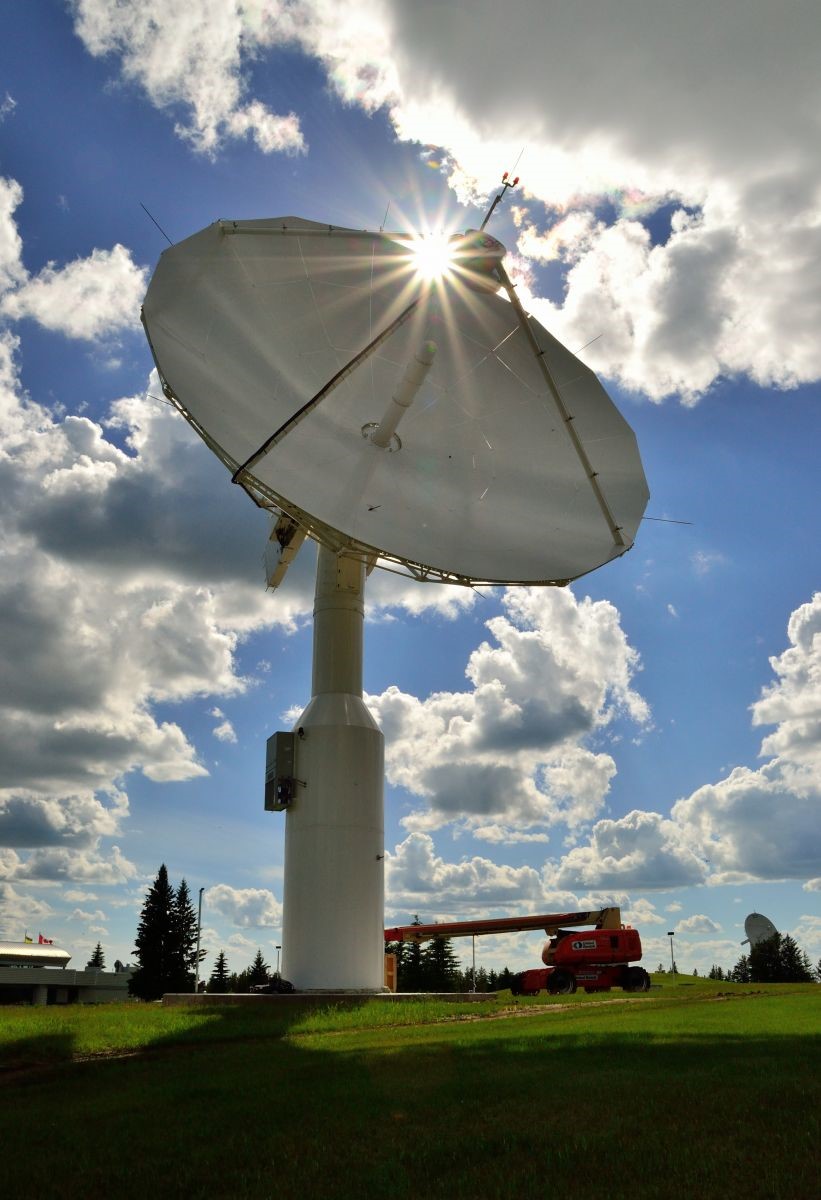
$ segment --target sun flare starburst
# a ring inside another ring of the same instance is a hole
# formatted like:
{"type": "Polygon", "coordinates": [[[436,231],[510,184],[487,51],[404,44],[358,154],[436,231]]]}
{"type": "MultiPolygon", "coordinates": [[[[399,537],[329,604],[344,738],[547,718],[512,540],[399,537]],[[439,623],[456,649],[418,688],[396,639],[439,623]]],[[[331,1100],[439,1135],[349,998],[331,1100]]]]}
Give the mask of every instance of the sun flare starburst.
{"type": "Polygon", "coordinates": [[[453,265],[453,242],[447,234],[429,232],[415,238],[410,245],[411,258],[416,273],[424,280],[431,281],[444,278],[450,273],[453,265]]]}

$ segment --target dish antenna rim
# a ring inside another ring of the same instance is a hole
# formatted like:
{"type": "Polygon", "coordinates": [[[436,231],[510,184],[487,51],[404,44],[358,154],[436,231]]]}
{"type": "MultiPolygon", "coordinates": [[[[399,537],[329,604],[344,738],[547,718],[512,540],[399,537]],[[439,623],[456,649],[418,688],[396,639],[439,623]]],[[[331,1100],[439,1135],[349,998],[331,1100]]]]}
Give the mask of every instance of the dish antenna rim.
{"type": "MultiPolygon", "coordinates": [[[[429,295],[430,287],[418,280],[410,303],[389,324],[251,453],[240,461],[190,408],[160,364],[160,358],[144,306],[140,314],[165,398],[183,417],[258,507],[268,510],[277,520],[283,514],[298,524],[313,540],[337,552],[343,552],[420,582],[435,582],[470,587],[493,586],[565,586],[620,557],[633,546],[634,535],[625,534],[609,503],[561,391],[567,384],[557,384],[537,335],[542,328],[524,309],[502,264],[504,246],[486,233],[471,230],[451,237],[475,271],[473,264],[486,255],[486,278],[477,291],[505,293],[531,356],[528,361],[540,371],[543,382],[537,394],[558,428],[563,428],[568,442],[569,461],[575,461],[579,479],[584,475],[610,533],[610,554],[600,547],[606,540],[601,533],[599,548],[580,550],[570,572],[524,573],[508,569],[514,562],[503,563],[498,573],[442,565],[448,553],[438,549],[439,562],[421,558],[418,537],[415,556],[406,546],[398,549],[391,545],[391,535],[383,529],[379,539],[373,541],[330,522],[326,511],[321,517],[304,502],[311,497],[294,498],[290,487],[281,490],[252,469],[280,442],[413,314],[421,299],[429,295]]],[[[419,235],[359,230],[287,217],[248,221],[220,220],[190,236],[188,242],[216,229],[221,235],[248,235],[340,240],[355,238],[375,244],[390,244],[392,253],[411,244],[419,235]]],[[[634,443],[624,452],[631,474],[630,487],[643,487],[642,513],[649,495],[633,429],[621,418],[634,443]]],[[[592,377],[589,400],[594,423],[602,420],[607,406],[620,413],[594,374],[585,364],[580,364],[592,377]]],[[[516,463],[503,463],[506,485],[516,463]]],[[[538,512],[538,489],[531,494],[532,511],[538,512]]],[[[577,534],[564,533],[564,545],[579,539],[577,534]]],[[[577,358],[554,338],[552,342],[573,359],[577,358]]],[[[161,260],[174,253],[175,246],[162,253],[161,260]]]]}

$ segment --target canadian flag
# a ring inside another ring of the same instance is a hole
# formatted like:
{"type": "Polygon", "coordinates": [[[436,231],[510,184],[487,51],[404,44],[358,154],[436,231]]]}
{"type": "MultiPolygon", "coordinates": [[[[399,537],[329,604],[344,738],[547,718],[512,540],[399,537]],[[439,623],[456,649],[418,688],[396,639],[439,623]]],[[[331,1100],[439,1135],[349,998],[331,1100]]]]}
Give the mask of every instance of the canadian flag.
{"type": "Polygon", "coordinates": [[[38,944],[44,944],[53,945],[53,939],[47,939],[40,933],[38,936],[38,944]]]}

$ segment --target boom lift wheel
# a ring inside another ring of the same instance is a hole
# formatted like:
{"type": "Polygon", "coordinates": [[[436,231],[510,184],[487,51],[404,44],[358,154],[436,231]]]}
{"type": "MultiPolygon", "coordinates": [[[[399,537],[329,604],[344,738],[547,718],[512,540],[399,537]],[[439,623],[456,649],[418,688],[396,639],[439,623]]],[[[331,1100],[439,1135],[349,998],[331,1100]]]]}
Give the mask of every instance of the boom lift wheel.
{"type": "Polygon", "coordinates": [[[635,966],[631,966],[626,971],[624,977],[623,990],[631,992],[645,992],[649,990],[651,985],[650,975],[641,967],[635,966]]]}
{"type": "Polygon", "coordinates": [[[576,993],[577,987],[575,976],[569,971],[561,969],[555,969],[548,980],[547,989],[550,995],[568,994],[576,993]]]}

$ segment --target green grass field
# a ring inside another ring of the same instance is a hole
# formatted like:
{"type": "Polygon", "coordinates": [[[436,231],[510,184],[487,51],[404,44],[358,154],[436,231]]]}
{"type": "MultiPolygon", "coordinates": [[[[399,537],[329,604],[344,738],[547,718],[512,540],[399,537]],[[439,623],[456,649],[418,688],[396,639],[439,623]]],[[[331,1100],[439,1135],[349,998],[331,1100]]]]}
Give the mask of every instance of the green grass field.
{"type": "Polygon", "coordinates": [[[165,1009],[152,1004],[60,1009],[0,1009],[0,1142],[5,1148],[0,1187],[5,1198],[105,1195],[175,1197],[514,1197],[574,1192],[593,1197],[814,1197],[819,1194],[819,1044],[821,1040],[821,986],[735,985],[660,976],[661,986],[642,996],[605,995],[512,1001],[504,996],[490,1006],[370,1002],[355,1009],[313,1013],[288,1024],[265,1009],[165,1009]]]}

